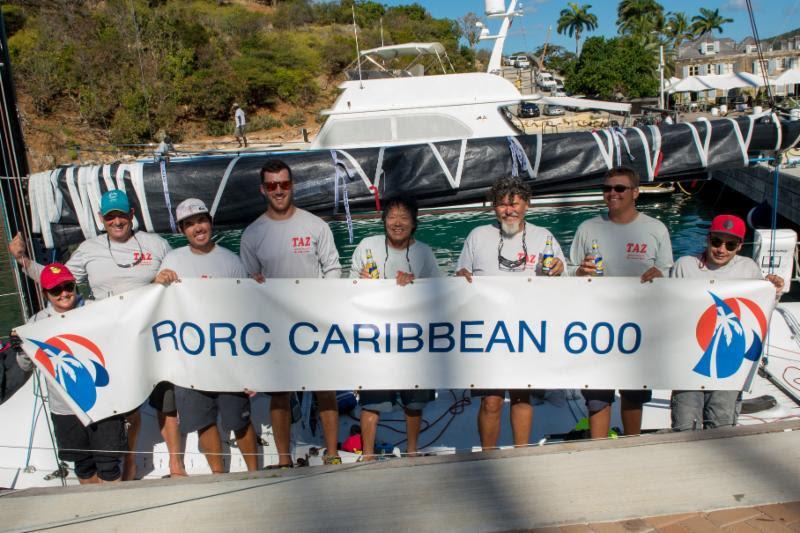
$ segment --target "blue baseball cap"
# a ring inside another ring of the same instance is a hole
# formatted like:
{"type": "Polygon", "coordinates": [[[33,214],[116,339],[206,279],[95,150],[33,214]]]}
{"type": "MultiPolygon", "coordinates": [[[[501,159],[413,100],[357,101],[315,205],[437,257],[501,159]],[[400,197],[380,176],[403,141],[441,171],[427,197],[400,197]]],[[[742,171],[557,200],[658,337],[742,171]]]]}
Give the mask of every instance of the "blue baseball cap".
{"type": "Polygon", "coordinates": [[[127,195],[124,191],[117,189],[107,191],[101,198],[100,207],[101,215],[105,216],[107,214],[114,211],[119,211],[127,214],[130,210],[130,205],[127,195]]]}

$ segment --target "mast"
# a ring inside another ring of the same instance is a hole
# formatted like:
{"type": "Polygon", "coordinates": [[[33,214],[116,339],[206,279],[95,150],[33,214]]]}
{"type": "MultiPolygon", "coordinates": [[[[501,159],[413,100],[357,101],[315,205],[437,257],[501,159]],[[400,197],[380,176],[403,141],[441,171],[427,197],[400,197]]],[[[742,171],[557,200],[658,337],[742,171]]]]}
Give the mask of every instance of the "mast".
{"type": "MultiPolygon", "coordinates": [[[[0,157],[0,195],[5,215],[6,235],[9,239],[19,232],[30,237],[29,226],[25,209],[22,180],[29,172],[25,146],[19,120],[15,90],[12,75],[4,19],[0,9],[0,157]]],[[[37,291],[34,284],[25,276],[21,276],[13,259],[9,257],[10,264],[18,291],[23,314],[26,319],[33,314],[37,291]],[[22,296],[29,295],[28,299],[22,296]]]]}
{"type": "Polygon", "coordinates": [[[503,13],[498,13],[489,10],[489,2],[487,2],[486,16],[489,18],[504,18],[500,29],[497,35],[481,35],[480,40],[495,40],[488,65],[487,72],[491,73],[500,71],[502,66],[502,54],[506,37],[512,23],[513,17],[517,16],[521,16],[522,13],[516,11],[517,0],[511,0],[509,6],[508,10],[503,13]]]}

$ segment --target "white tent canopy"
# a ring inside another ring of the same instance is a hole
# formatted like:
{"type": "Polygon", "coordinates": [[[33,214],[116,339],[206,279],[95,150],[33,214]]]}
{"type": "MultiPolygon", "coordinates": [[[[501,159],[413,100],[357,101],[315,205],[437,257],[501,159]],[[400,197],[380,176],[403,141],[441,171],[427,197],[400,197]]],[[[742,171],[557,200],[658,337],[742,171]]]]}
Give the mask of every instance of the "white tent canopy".
{"type": "Polygon", "coordinates": [[[800,69],[790,69],[783,72],[779,77],[775,79],[775,84],[783,86],[784,85],[800,84],[800,69]]]}
{"type": "Polygon", "coordinates": [[[435,55],[444,55],[445,49],[441,43],[435,42],[422,43],[420,42],[414,42],[395,45],[390,45],[361,51],[361,56],[372,55],[376,55],[386,59],[393,59],[400,56],[435,55]]]}
{"type": "Polygon", "coordinates": [[[668,92],[672,93],[679,92],[699,92],[714,89],[704,82],[700,76],[689,76],[669,86],[668,92]]]}

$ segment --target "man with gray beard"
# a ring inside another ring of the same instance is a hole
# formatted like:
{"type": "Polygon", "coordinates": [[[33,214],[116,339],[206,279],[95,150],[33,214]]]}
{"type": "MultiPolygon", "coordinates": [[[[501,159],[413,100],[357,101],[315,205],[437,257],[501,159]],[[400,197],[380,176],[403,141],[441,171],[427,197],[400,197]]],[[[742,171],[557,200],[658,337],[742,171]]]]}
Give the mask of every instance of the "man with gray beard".
{"type": "MultiPolygon", "coordinates": [[[[457,276],[465,277],[471,283],[473,276],[560,276],[564,271],[565,257],[557,241],[550,231],[527,222],[525,218],[531,195],[529,187],[519,179],[501,178],[491,188],[487,198],[492,202],[497,222],[472,229],[465,242],[458,263],[457,276]],[[548,242],[552,248],[553,255],[545,264],[543,254],[548,242]]],[[[483,450],[496,448],[499,435],[501,418],[505,394],[505,390],[473,390],[471,395],[482,397],[477,423],[483,450]]],[[[529,399],[534,390],[509,390],[511,406],[510,418],[515,446],[526,446],[530,438],[533,410],[529,399]]]]}

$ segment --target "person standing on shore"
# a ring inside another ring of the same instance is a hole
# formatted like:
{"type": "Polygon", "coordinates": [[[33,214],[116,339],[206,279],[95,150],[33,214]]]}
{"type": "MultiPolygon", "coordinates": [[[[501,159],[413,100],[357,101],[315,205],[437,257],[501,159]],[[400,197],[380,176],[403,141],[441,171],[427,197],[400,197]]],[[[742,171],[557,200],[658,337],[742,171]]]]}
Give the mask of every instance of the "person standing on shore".
{"type": "Polygon", "coordinates": [[[247,147],[248,143],[245,132],[246,124],[246,119],[244,110],[236,103],[233,104],[235,126],[234,135],[238,143],[238,147],[247,147]]]}
{"type": "MultiPolygon", "coordinates": [[[[471,231],[466,239],[458,261],[456,276],[465,277],[471,284],[473,276],[559,276],[564,272],[565,258],[557,241],[549,230],[529,223],[525,219],[531,195],[529,187],[519,179],[501,177],[491,188],[488,197],[494,207],[496,222],[478,227],[471,231]],[[552,257],[545,263],[543,250],[552,248],[552,257]]],[[[500,432],[502,412],[505,394],[505,390],[473,390],[472,395],[481,397],[481,404],[478,416],[478,428],[483,450],[496,449],[500,432]]],[[[514,446],[526,446],[529,442],[532,425],[533,407],[529,399],[536,390],[509,390],[511,409],[510,415],[514,446]]]]}
{"type": "MultiPolygon", "coordinates": [[[[66,265],[79,283],[88,282],[93,299],[98,300],[148,285],[152,282],[164,258],[171,249],[167,241],[158,235],[142,231],[133,231],[134,211],[124,190],[113,189],[105,193],[101,198],[99,214],[103,221],[105,233],[82,242],[72,254],[66,265]]],[[[157,410],[159,426],[170,455],[169,468],[172,476],[186,476],[180,450],[181,442],[172,387],[169,383],[161,382],[150,396],[149,403],[157,410]]],[[[9,245],[10,253],[32,279],[38,279],[44,267],[29,258],[21,235],[17,234],[9,245]]],[[[127,415],[129,448],[134,451],[141,420],[138,409],[127,415]]],[[[123,480],[133,480],[136,474],[135,455],[131,453],[125,457],[123,480]]]]}
{"type": "MultiPolygon", "coordinates": [[[[616,167],[607,171],[602,188],[604,201],[608,209],[607,213],[585,221],[578,227],[570,249],[570,263],[577,266],[575,276],[607,275],[612,276],[638,276],[642,283],[667,275],[673,263],[673,256],[669,232],[663,223],[638,211],[635,204],[639,194],[639,178],[636,172],[628,167],[616,167]]],[[[582,390],[589,415],[590,434],[592,438],[604,438],[608,436],[611,420],[611,408],[615,395],[614,390],[582,390]]],[[[643,404],[651,400],[652,390],[621,390],[620,394],[623,426],[625,435],[639,434],[641,430],[643,404]]]]}
{"type": "MultiPolygon", "coordinates": [[[[671,272],[670,278],[712,279],[765,279],[774,285],[779,296],[784,285],[784,280],[779,276],[772,274],[764,276],[756,262],[752,259],[738,254],[742,247],[746,231],[745,221],[733,215],[723,214],[715,217],[712,221],[706,241],[706,249],[699,255],[682,257],[677,260],[671,272]]],[[[739,390],[677,390],[672,392],[671,403],[672,431],[697,430],[736,425],[737,417],[737,402],[740,394],[739,390]]]]}
{"type": "MultiPolygon", "coordinates": [[[[358,245],[353,254],[350,278],[373,279],[395,279],[398,285],[405,286],[417,279],[442,276],[431,247],[413,238],[418,224],[418,206],[412,198],[396,197],[385,200],[382,215],[385,235],[376,235],[365,238],[358,245]]],[[[381,413],[391,412],[400,399],[406,419],[407,455],[418,454],[418,438],[420,433],[423,407],[435,398],[434,390],[406,390],[400,391],[366,390],[360,392],[361,414],[360,419],[362,442],[362,456],[366,461],[375,458],[375,438],[381,413]]]]}
{"type": "MultiPolygon", "coordinates": [[[[272,159],[266,161],[260,172],[260,189],[267,201],[267,210],[244,230],[240,244],[240,255],[249,274],[259,281],[269,278],[341,278],[341,265],[331,230],[321,218],[293,205],[293,182],[291,169],[282,160],[272,159]]],[[[272,392],[270,406],[273,431],[279,459],[278,467],[289,467],[293,465],[290,448],[291,442],[291,417],[290,404],[291,392],[272,392]]],[[[335,391],[318,391],[316,393],[327,451],[323,458],[324,464],[340,464],[341,460],[338,454],[338,408],[335,391]]]]}
{"type": "MultiPolygon", "coordinates": [[[[222,440],[217,423],[218,413],[226,441],[232,431],[235,435],[237,445],[245,461],[248,471],[255,471],[258,467],[257,437],[251,419],[250,398],[243,392],[210,392],[175,386],[175,397],[181,431],[185,434],[197,431],[200,448],[206,456],[212,473],[224,473],[224,462],[222,454],[222,440]]],[[[182,234],[187,238],[188,246],[169,251],[154,282],[166,285],[188,278],[249,278],[239,256],[212,241],[212,218],[206,205],[200,199],[190,198],[180,203],[176,209],[176,221],[182,234]]]]}

